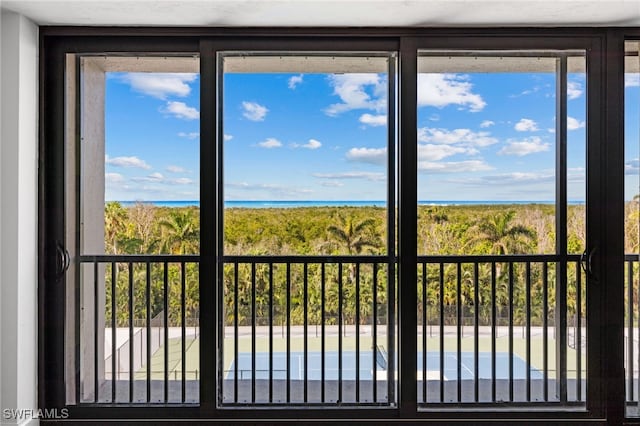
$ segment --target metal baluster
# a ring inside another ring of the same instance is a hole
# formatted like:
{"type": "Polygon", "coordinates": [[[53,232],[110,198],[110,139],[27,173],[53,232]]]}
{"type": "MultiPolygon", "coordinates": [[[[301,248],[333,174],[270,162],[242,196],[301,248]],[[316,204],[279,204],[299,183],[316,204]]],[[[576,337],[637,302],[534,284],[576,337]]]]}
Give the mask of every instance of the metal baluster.
{"type": "Polygon", "coordinates": [[[356,296],[355,305],[356,313],[355,324],[355,330],[356,336],[355,335],[356,344],[355,342],[356,347],[355,372],[356,377],[355,398],[356,403],[360,403],[360,333],[360,267],[360,263],[356,263],[355,268],[356,266],[355,298],[356,296]]]}
{"type": "Polygon", "coordinates": [[[239,282],[238,284],[239,266],[237,260],[234,264],[234,402],[238,403],[239,398],[238,393],[239,355],[239,326],[238,322],[239,308],[239,282]]]}
{"type": "Polygon", "coordinates": [[[273,277],[273,264],[271,261],[269,264],[269,403],[273,402],[273,336],[273,309],[274,311],[273,298],[274,294],[273,289],[274,284],[273,277]]]}
{"type": "Polygon", "coordinates": [[[373,263],[372,267],[373,267],[372,301],[373,305],[372,310],[372,352],[372,356],[373,360],[372,365],[373,376],[372,380],[373,384],[372,395],[373,402],[376,403],[377,401],[377,364],[376,360],[377,354],[377,267],[377,263],[373,263]]]}
{"type": "Polygon", "coordinates": [[[133,318],[134,295],[133,288],[134,283],[133,276],[133,266],[130,261],[128,265],[129,278],[128,283],[128,294],[129,298],[128,302],[129,326],[129,402],[133,402],[134,386],[134,370],[133,366],[134,352],[134,348],[133,335],[134,337],[133,318]]]}
{"type": "MultiPolygon", "coordinates": [[[[581,317],[582,305],[582,272],[579,263],[576,263],[576,333],[576,372],[577,376],[576,385],[577,402],[582,400],[582,342],[581,317]]],[[[633,349],[631,344],[631,351],[629,355],[632,365],[630,371],[631,377],[633,381],[633,356],[632,358],[633,349]]],[[[631,343],[633,343],[633,323],[631,318],[630,323],[629,330],[631,338],[631,343]]],[[[633,306],[632,308],[630,317],[633,316],[633,306]]],[[[633,384],[631,387],[633,393],[633,384]]],[[[630,303],[633,301],[630,298],[630,303]]]]}
{"type": "Polygon", "coordinates": [[[291,402],[291,335],[291,264],[287,262],[286,267],[286,330],[287,328],[286,338],[286,402],[289,403],[291,402]]]}
{"type": "Polygon", "coordinates": [[[256,328],[256,263],[252,261],[251,266],[251,402],[254,403],[256,402],[256,328]]]}
{"type": "Polygon", "coordinates": [[[526,304],[526,363],[527,367],[526,374],[526,401],[529,402],[531,401],[531,333],[531,266],[530,262],[526,262],[526,286],[525,290],[526,304]]]}
{"type": "Polygon", "coordinates": [[[146,305],[146,337],[147,341],[146,354],[146,387],[147,403],[149,403],[151,399],[151,293],[150,295],[151,287],[151,266],[149,262],[146,262],[146,278],[145,299],[146,305]]]}
{"type": "Polygon", "coordinates": [[[116,403],[116,263],[112,261],[111,266],[111,325],[112,337],[111,341],[112,347],[111,353],[112,363],[112,403],[116,403]]]}
{"type": "Polygon", "coordinates": [[[514,338],[513,334],[514,318],[514,306],[513,302],[514,292],[514,266],[513,262],[509,262],[508,273],[509,275],[508,280],[509,290],[508,288],[509,296],[509,301],[508,305],[509,313],[509,401],[514,402],[514,364],[513,360],[514,338]]]}
{"type": "Polygon", "coordinates": [[[184,403],[186,399],[186,323],[185,325],[186,317],[186,288],[185,290],[186,282],[186,268],[185,263],[183,260],[181,263],[181,337],[182,335],[181,344],[181,353],[182,357],[181,361],[182,371],[181,384],[182,402],[184,403]]]}
{"type": "Polygon", "coordinates": [[[99,363],[98,344],[98,329],[99,325],[98,320],[99,315],[98,314],[99,307],[98,302],[98,262],[93,262],[94,270],[93,272],[94,276],[94,324],[94,395],[94,402],[99,402],[99,388],[98,367],[99,363]]]}
{"type": "Polygon", "coordinates": [[[304,276],[303,285],[303,308],[304,324],[303,322],[304,334],[303,341],[304,349],[303,353],[304,357],[304,380],[303,399],[304,403],[308,403],[308,302],[309,304],[308,295],[308,264],[304,262],[303,272],[304,276]]]}
{"type": "Polygon", "coordinates": [[[548,296],[548,262],[543,262],[543,307],[543,313],[542,317],[543,321],[543,399],[545,402],[549,401],[548,390],[549,369],[548,356],[548,307],[549,303],[548,296]]]}
{"type": "Polygon", "coordinates": [[[326,347],[325,320],[325,300],[326,286],[325,282],[326,276],[325,263],[322,263],[321,268],[321,402],[325,404],[325,383],[326,347]]]}
{"type": "Polygon", "coordinates": [[[444,264],[440,262],[439,267],[439,304],[440,314],[439,312],[440,320],[440,333],[439,337],[440,341],[440,370],[439,372],[440,376],[440,402],[444,402],[444,372],[445,366],[444,343],[444,264]]]}
{"type": "Polygon", "coordinates": [[[427,272],[426,262],[422,262],[422,312],[423,316],[422,323],[422,378],[423,381],[422,385],[422,402],[427,403],[427,317],[427,272]]]}
{"type": "Polygon", "coordinates": [[[338,396],[337,403],[340,404],[343,402],[342,393],[342,378],[343,374],[342,370],[343,338],[342,340],[343,324],[342,312],[343,310],[343,281],[342,274],[343,272],[342,263],[339,263],[338,266],[338,396]]]}
{"type": "Polygon", "coordinates": [[[491,309],[492,323],[491,336],[491,360],[492,382],[491,401],[496,403],[496,343],[497,323],[496,300],[496,262],[491,262],[491,309]]]}
{"type": "Polygon", "coordinates": [[[475,376],[474,385],[474,401],[479,402],[479,382],[480,378],[479,373],[479,315],[480,308],[479,299],[479,266],[476,261],[474,264],[474,378],[475,376]]]}
{"type": "Polygon", "coordinates": [[[462,304],[461,300],[462,294],[461,282],[462,278],[462,264],[457,262],[456,269],[456,312],[457,316],[456,321],[456,339],[457,361],[457,402],[462,402],[462,335],[462,323],[463,319],[462,310],[462,304]]]}
{"type": "Polygon", "coordinates": [[[164,284],[163,288],[164,292],[163,297],[164,307],[164,399],[165,403],[168,402],[169,388],[168,390],[169,374],[169,370],[168,366],[169,362],[169,351],[168,318],[169,303],[168,298],[168,263],[164,261],[164,272],[163,276],[164,284]]]}

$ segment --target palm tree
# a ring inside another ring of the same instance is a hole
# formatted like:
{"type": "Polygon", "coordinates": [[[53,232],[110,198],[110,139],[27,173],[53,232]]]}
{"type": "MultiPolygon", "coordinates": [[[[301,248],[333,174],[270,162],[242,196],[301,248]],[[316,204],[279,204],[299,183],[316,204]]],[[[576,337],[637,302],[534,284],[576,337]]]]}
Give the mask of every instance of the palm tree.
{"type": "Polygon", "coordinates": [[[477,244],[488,244],[490,253],[500,255],[519,253],[523,253],[536,240],[536,233],[532,229],[520,224],[511,224],[515,216],[515,211],[510,211],[485,218],[477,224],[474,228],[477,233],[470,241],[470,243],[477,244]]]}
{"type": "Polygon", "coordinates": [[[118,254],[119,247],[118,242],[122,237],[126,230],[127,216],[127,212],[119,202],[108,202],[105,206],[105,223],[104,227],[105,237],[105,249],[107,253],[114,254],[118,254]]]}
{"type": "MultiPolygon", "coordinates": [[[[339,213],[336,217],[338,224],[333,224],[328,226],[327,231],[334,241],[344,248],[349,255],[357,255],[362,253],[366,247],[372,252],[380,248],[382,246],[380,237],[376,232],[375,227],[376,221],[372,218],[366,218],[358,221],[352,216],[346,217],[339,213]]],[[[336,298],[341,297],[344,303],[343,308],[343,318],[347,318],[351,323],[355,319],[356,303],[356,298],[361,296],[355,292],[356,274],[356,266],[353,262],[348,265],[347,281],[343,284],[343,295],[335,294],[336,298]]]]}
{"type": "Polygon", "coordinates": [[[168,217],[159,222],[163,232],[161,246],[163,251],[175,254],[188,254],[197,252],[199,241],[199,233],[193,216],[190,210],[183,210],[181,209],[170,212],[168,217]]]}
{"type": "MultiPolygon", "coordinates": [[[[505,255],[519,253],[524,253],[536,240],[536,232],[524,225],[512,223],[515,216],[515,211],[510,210],[503,213],[499,213],[493,216],[486,217],[471,229],[477,233],[469,242],[478,246],[481,250],[488,248],[489,254],[505,255]]],[[[505,276],[503,277],[504,264],[500,262],[496,262],[496,269],[497,285],[496,296],[497,302],[508,297],[508,283],[505,276]]]]}
{"type": "Polygon", "coordinates": [[[357,222],[353,216],[346,217],[339,213],[336,217],[339,222],[339,225],[329,225],[327,231],[334,240],[345,248],[348,254],[361,254],[364,248],[369,248],[374,250],[380,248],[381,244],[380,238],[375,231],[375,220],[372,218],[367,218],[357,222]]]}

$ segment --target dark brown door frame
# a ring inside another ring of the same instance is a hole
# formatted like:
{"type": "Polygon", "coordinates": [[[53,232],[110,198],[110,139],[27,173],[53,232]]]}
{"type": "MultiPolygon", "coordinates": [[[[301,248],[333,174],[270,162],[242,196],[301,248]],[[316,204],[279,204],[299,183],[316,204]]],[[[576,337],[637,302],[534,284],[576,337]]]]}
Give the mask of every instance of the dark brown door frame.
{"type": "MultiPolygon", "coordinates": [[[[411,147],[412,131],[403,134],[402,129],[415,129],[415,85],[408,79],[414,73],[416,48],[462,46],[468,49],[526,48],[588,48],[588,140],[588,199],[589,247],[599,247],[589,288],[588,312],[594,325],[590,328],[588,369],[592,374],[588,391],[589,417],[568,412],[537,412],[531,411],[491,412],[419,413],[415,408],[415,390],[408,385],[415,382],[414,367],[408,360],[416,338],[403,336],[400,377],[405,379],[400,389],[400,410],[384,410],[387,414],[348,410],[308,410],[304,415],[321,419],[376,419],[387,422],[398,416],[405,419],[448,421],[471,421],[489,424],[535,417],[551,423],[583,422],[588,418],[596,423],[607,420],[617,423],[624,418],[623,321],[623,220],[624,205],[622,192],[624,156],[623,131],[623,35],[636,36],[638,30],[574,29],[424,29],[173,29],[43,27],[41,31],[40,57],[39,258],[39,404],[41,408],[61,408],[65,406],[64,365],[64,301],[67,296],[56,271],[60,268],[56,247],[64,238],[64,80],[65,53],[201,52],[210,36],[222,44],[238,36],[251,43],[275,46],[286,40],[294,45],[306,37],[332,42],[342,37],[347,46],[358,40],[372,44],[392,41],[400,53],[400,87],[399,122],[401,142],[411,147]]],[[[208,397],[201,395],[204,403],[199,407],[156,406],[152,407],[79,406],[68,407],[74,419],[163,419],[178,418],[207,419],[295,419],[300,417],[300,410],[219,410],[209,404],[208,397]]],[[[415,171],[410,166],[417,161],[415,149],[399,148],[400,226],[399,230],[400,280],[409,282],[416,273],[409,268],[417,246],[409,231],[416,216],[415,171]]],[[[415,301],[410,292],[399,292],[400,324],[416,324],[415,314],[401,308],[415,301]]],[[[203,244],[202,263],[216,255],[214,241],[203,244]]],[[[210,349],[216,326],[212,323],[201,331],[211,337],[205,345],[210,349]]],[[[202,120],[202,132],[211,136],[215,134],[213,123],[202,120]]],[[[213,58],[201,57],[202,70],[211,68],[213,58]]],[[[203,232],[215,235],[215,223],[203,224],[203,232]]],[[[201,104],[203,116],[214,116],[211,105],[201,104]]],[[[216,200],[203,192],[203,207],[216,200]]],[[[203,80],[201,91],[208,92],[214,88],[203,80]]],[[[202,148],[201,155],[214,155],[210,146],[202,148]]],[[[204,290],[204,300],[214,301],[213,295],[204,290]]],[[[203,388],[207,393],[216,386],[205,382],[203,388]]],[[[202,318],[216,321],[211,313],[202,318]]]]}

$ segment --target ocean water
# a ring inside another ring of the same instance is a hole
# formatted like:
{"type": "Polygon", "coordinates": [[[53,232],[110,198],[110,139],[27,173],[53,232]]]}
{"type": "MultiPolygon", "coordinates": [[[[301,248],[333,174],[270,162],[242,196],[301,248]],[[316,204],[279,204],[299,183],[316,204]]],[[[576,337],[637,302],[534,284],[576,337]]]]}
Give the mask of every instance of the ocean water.
{"type": "MultiPolygon", "coordinates": [[[[224,202],[225,208],[288,208],[311,207],[339,207],[343,206],[352,207],[362,207],[366,206],[379,207],[387,207],[387,201],[383,200],[313,200],[297,201],[275,200],[235,200],[224,202]]],[[[553,205],[554,201],[542,200],[544,201],[525,200],[507,201],[485,200],[419,200],[418,205],[446,206],[449,205],[502,205],[525,204],[542,204],[553,205]]],[[[199,200],[168,201],[158,200],[153,201],[143,201],[142,204],[148,204],[160,207],[179,207],[200,206],[199,200]]],[[[125,207],[132,206],[140,201],[118,201],[125,207]]],[[[569,201],[569,204],[574,205],[584,204],[584,201],[569,201]]]]}

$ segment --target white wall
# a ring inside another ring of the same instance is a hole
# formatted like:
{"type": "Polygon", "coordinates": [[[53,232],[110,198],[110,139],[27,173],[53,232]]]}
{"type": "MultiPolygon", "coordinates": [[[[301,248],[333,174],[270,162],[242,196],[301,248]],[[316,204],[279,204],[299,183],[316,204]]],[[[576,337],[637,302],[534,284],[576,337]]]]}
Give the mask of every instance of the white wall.
{"type": "MultiPolygon", "coordinates": [[[[1,22],[1,71],[0,206],[0,338],[0,409],[37,409],[37,152],[38,142],[37,123],[38,101],[37,84],[38,62],[38,29],[35,24],[23,16],[3,10],[1,22]]],[[[11,422],[21,424],[30,423],[27,418],[11,422]]],[[[0,410],[0,421],[6,422],[0,410]]]]}

